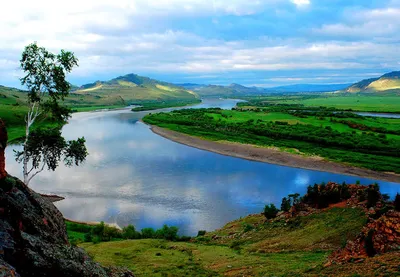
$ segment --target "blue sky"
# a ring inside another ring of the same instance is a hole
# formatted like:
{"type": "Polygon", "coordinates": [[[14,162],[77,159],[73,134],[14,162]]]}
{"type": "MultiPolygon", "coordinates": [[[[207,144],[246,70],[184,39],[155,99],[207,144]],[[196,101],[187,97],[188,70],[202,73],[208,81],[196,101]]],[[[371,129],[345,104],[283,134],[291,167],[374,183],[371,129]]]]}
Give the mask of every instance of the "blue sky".
{"type": "Polygon", "coordinates": [[[400,69],[400,0],[208,0],[87,0],[83,1],[71,0],[62,7],[49,0],[9,1],[3,4],[0,22],[0,84],[18,86],[21,73],[18,69],[18,62],[24,46],[33,41],[53,51],[64,49],[73,51],[80,60],[80,66],[69,77],[70,81],[78,85],[99,80],[105,80],[129,73],[134,73],[176,83],[186,83],[225,84],[236,83],[269,87],[273,86],[300,83],[350,83],[366,78],[375,77],[387,72],[400,69]]]}

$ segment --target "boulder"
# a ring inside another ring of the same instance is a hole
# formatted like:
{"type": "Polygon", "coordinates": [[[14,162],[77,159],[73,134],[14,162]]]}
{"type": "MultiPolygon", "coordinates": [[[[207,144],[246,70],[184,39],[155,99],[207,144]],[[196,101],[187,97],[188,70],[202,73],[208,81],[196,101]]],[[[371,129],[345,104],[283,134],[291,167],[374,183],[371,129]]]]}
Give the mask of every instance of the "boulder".
{"type": "Polygon", "coordinates": [[[0,180],[0,276],[43,277],[80,277],[84,276],[99,277],[107,276],[120,277],[128,277],[134,275],[129,271],[117,269],[106,269],[96,263],[86,254],[84,250],[69,244],[63,216],[60,212],[51,202],[29,188],[22,181],[10,176],[0,180]]]}

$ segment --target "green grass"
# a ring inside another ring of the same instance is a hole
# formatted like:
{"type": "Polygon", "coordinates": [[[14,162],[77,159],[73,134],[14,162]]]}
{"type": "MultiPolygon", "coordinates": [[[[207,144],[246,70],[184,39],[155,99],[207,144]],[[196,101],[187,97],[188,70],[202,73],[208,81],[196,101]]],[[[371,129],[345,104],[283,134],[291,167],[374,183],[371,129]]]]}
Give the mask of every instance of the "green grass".
{"type": "MultiPolygon", "coordinates": [[[[215,120],[220,120],[226,122],[243,123],[249,120],[260,120],[274,122],[278,121],[287,122],[290,124],[309,124],[318,127],[322,127],[324,128],[328,126],[340,132],[352,132],[354,131],[361,135],[363,131],[352,128],[342,123],[331,122],[329,117],[321,118],[317,116],[309,116],[305,118],[300,118],[290,114],[282,112],[241,112],[239,113],[235,111],[222,111],[221,114],[208,113],[207,115],[211,116],[215,120]]],[[[366,117],[362,118],[340,118],[340,120],[348,120],[363,124],[372,127],[384,127],[389,130],[398,131],[400,130],[400,119],[371,117],[366,117]]],[[[396,135],[388,135],[392,138],[400,141],[400,136],[396,135]]]]}
{"type": "Polygon", "coordinates": [[[136,276],[221,276],[227,273],[242,272],[249,276],[293,276],[311,269],[316,266],[320,266],[325,260],[327,256],[327,252],[303,252],[281,253],[259,254],[241,253],[235,250],[225,246],[205,245],[190,243],[168,242],[160,240],[148,239],[146,240],[136,240],[95,244],[87,243],[80,245],[98,262],[104,265],[109,266],[113,265],[126,267],[132,270],[136,276]]]}
{"type": "MultiPolygon", "coordinates": [[[[329,117],[314,116],[298,117],[282,112],[235,111],[237,110],[228,111],[212,109],[201,109],[199,110],[186,110],[148,115],[142,119],[147,123],[191,135],[215,141],[228,141],[267,147],[277,147],[285,151],[293,153],[297,152],[303,155],[319,156],[329,160],[367,168],[378,171],[393,172],[400,172],[400,160],[397,155],[397,150],[400,146],[400,136],[396,135],[362,130],[350,127],[346,124],[331,121],[331,116],[336,120],[342,120],[347,118],[335,118],[333,113],[329,117]],[[289,125],[281,125],[282,121],[289,125]]],[[[391,129],[399,123],[398,119],[368,119],[362,123],[368,126],[376,126],[391,129]]],[[[351,120],[356,119],[360,122],[364,119],[356,117],[347,119],[351,120]]]]}
{"type": "Polygon", "coordinates": [[[355,111],[376,112],[385,112],[400,113],[400,96],[391,96],[369,95],[320,95],[322,96],[306,97],[301,97],[297,96],[293,97],[276,97],[269,99],[265,98],[266,101],[275,101],[276,103],[293,104],[302,104],[306,106],[315,107],[319,107],[321,106],[347,110],[351,109],[355,111]]]}
{"type": "Polygon", "coordinates": [[[140,107],[136,107],[131,110],[135,112],[140,111],[146,111],[159,109],[175,107],[179,107],[188,106],[196,104],[201,103],[201,100],[197,99],[193,100],[188,101],[190,100],[182,101],[184,100],[178,101],[154,101],[139,103],[140,107]]]}
{"type": "Polygon", "coordinates": [[[198,239],[192,242],[171,242],[153,239],[110,242],[96,244],[90,243],[84,243],[80,245],[98,262],[105,265],[123,266],[129,268],[138,276],[221,276],[225,275],[240,276],[306,276],[314,274],[316,270],[320,270],[330,252],[343,245],[344,241],[349,238],[353,239],[366,222],[366,216],[360,209],[340,208],[335,208],[288,222],[265,223],[265,218],[260,215],[255,215],[231,222],[221,229],[206,235],[207,240],[198,239]],[[244,223],[256,226],[251,231],[245,232],[244,223]]]}

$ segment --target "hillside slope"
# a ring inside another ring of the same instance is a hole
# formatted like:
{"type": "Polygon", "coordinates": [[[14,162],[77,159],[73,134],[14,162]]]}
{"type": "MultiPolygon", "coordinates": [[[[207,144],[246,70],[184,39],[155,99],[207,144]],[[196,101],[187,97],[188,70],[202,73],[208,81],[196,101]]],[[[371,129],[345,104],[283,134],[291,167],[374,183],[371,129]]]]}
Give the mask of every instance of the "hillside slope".
{"type": "Polygon", "coordinates": [[[363,80],[352,85],[345,90],[345,92],[353,93],[368,92],[372,93],[377,92],[391,91],[400,89],[400,71],[395,71],[382,75],[381,77],[368,79],[363,80]]]}
{"type": "Polygon", "coordinates": [[[94,83],[84,85],[73,91],[74,94],[83,95],[90,95],[103,98],[108,98],[110,102],[125,101],[126,104],[130,104],[145,101],[155,101],[153,100],[165,101],[184,100],[193,101],[199,98],[197,94],[193,92],[172,84],[155,80],[147,77],[143,77],[135,74],[130,74],[118,77],[109,81],[98,81],[94,83]]]}

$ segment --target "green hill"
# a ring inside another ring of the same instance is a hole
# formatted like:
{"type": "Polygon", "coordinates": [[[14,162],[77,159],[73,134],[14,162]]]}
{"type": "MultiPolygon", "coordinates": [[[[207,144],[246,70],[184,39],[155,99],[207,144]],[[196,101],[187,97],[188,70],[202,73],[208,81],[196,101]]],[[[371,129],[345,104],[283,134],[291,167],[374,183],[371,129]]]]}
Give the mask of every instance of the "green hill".
{"type": "Polygon", "coordinates": [[[102,100],[113,104],[117,104],[123,101],[127,104],[137,103],[151,101],[197,101],[199,98],[197,94],[191,91],[175,85],[165,82],[158,81],[147,77],[143,77],[135,74],[130,74],[118,77],[109,81],[98,81],[94,83],[84,85],[72,92],[77,95],[94,96],[100,98],[105,98],[102,100]]]}
{"type": "Polygon", "coordinates": [[[354,84],[346,89],[345,91],[350,93],[371,92],[369,93],[396,91],[400,89],[400,71],[393,71],[395,72],[388,73],[377,78],[366,79],[354,84]]]}

